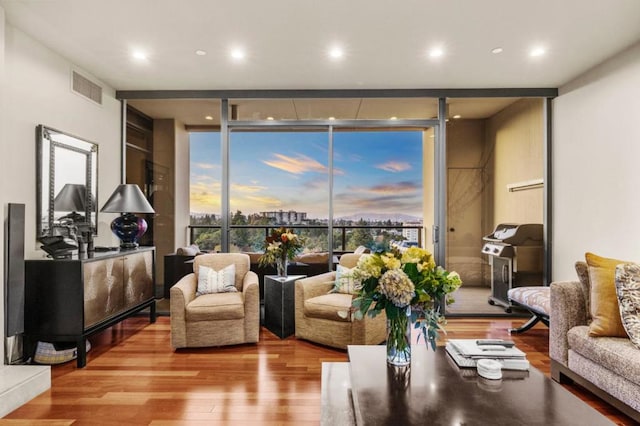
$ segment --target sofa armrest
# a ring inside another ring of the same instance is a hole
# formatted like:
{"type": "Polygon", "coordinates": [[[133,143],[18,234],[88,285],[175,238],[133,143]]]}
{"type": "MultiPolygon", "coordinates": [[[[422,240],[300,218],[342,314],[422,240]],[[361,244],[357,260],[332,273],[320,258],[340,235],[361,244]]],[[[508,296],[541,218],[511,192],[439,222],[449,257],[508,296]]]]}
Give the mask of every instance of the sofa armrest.
{"type": "Polygon", "coordinates": [[[550,307],[551,311],[550,315],[549,350],[550,358],[559,362],[565,365],[568,363],[568,339],[567,334],[570,329],[579,325],[587,325],[587,320],[586,303],[581,284],[577,281],[553,282],[550,287],[550,307]]]}

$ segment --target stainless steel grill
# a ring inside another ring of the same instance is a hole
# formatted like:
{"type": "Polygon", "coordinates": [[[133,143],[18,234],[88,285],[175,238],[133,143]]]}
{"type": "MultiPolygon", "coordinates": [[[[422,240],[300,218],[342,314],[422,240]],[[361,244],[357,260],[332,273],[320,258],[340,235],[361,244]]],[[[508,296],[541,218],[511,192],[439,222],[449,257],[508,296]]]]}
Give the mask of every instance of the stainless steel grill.
{"type": "Polygon", "coordinates": [[[515,287],[543,285],[543,224],[499,224],[492,233],[482,238],[485,242],[482,248],[482,253],[487,254],[491,270],[491,294],[488,300],[488,304],[504,306],[506,312],[511,312],[511,305],[508,300],[507,295],[508,290],[515,287]]]}

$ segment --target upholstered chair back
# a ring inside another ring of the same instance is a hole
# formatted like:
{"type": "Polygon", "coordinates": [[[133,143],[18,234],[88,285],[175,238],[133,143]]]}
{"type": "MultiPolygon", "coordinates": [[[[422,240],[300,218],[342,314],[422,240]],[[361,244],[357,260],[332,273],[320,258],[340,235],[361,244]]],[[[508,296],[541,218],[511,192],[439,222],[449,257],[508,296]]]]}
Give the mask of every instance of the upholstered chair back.
{"type": "Polygon", "coordinates": [[[235,287],[242,292],[243,280],[246,274],[250,269],[250,260],[249,255],[242,253],[214,253],[210,254],[205,254],[194,257],[194,272],[197,280],[198,276],[199,266],[206,266],[215,270],[218,271],[231,264],[235,264],[235,287]]]}
{"type": "Polygon", "coordinates": [[[341,255],[339,263],[344,267],[348,268],[352,268],[356,266],[358,261],[361,256],[361,254],[349,253],[348,253],[341,255]]]}

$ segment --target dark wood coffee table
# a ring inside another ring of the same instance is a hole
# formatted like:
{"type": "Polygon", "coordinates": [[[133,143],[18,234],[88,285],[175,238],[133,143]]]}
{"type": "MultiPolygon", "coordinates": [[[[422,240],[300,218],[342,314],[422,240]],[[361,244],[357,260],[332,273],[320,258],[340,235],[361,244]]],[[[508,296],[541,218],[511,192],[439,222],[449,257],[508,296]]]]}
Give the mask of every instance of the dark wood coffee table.
{"type": "Polygon", "coordinates": [[[385,346],[348,346],[349,363],[328,363],[323,366],[322,424],[351,423],[362,425],[561,425],[593,426],[614,424],[605,417],[558,384],[533,367],[527,372],[519,371],[504,371],[502,380],[488,380],[478,376],[475,369],[459,369],[441,346],[435,353],[422,346],[413,346],[410,371],[386,367],[385,346]],[[339,393],[342,388],[343,392],[342,400],[335,395],[326,395],[327,392],[339,393]]]}

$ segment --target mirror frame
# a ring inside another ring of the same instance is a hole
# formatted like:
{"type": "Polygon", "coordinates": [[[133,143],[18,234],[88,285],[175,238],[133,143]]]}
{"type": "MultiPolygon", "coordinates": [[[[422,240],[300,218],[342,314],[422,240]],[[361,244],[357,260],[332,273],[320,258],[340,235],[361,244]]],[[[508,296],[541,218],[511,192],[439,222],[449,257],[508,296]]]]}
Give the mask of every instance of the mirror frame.
{"type": "MultiPolygon", "coordinates": [[[[93,235],[97,235],[98,211],[97,181],[98,177],[98,144],[76,136],[40,124],[36,128],[37,183],[36,200],[36,239],[45,236],[50,236],[54,234],[54,205],[56,182],[56,167],[73,167],[68,164],[56,164],[56,149],[63,149],[85,156],[85,179],[84,184],[87,189],[84,216],[89,219],[93,235]],[[45,200],[44,196],[46,192],[48,205],[43,205],[45,200]],[[44,214],[46,214],[46,230],[44,227],[45,223],[44,214]],[[46,149],[48,156],[44,156],[46,149]],[[45,163],[48,157],[48,164],[45,163]]],[[[67,183],[80,183],[78,182],[63,182],[67,183]]]]}

